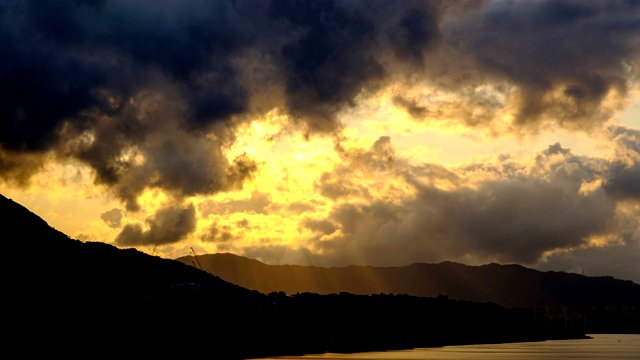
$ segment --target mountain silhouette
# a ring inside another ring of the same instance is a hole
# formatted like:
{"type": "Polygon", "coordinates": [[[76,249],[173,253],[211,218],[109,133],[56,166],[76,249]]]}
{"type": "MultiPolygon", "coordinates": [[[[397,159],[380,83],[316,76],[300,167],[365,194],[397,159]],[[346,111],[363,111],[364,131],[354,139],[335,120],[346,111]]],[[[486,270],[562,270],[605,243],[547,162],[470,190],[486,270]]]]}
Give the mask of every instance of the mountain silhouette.
{"type": "Polygon", "coordinates": [[[258,292],[249,290],[223,280],[218,277],[179,262],[145,254],[134,249],[120,249],[114,246],[99,242],[84,242],[72,239],[63,233],[52,228],[45,221],[22,206],[7,198],[0,195],[0,211],[3,215],[3,231],[13,265],[11,270],[15,275],[7,279],[11,281],[11,286],[7,289],[13,298],[25,300],[45,297],[60,302],[83,303],[109,303],[121,301],[147,300],[169,294],[175,289],[191,287],[200,289],[201,292],[215,292],[220,297],[255,296],[258,292]]]}
{"type": "MultiPolygon", "coordinates": [[[[609,276],[594,277],[562,272],[544,272],[517,265],[507,265],[491,264],[479,266],[470,266],[452,262],[433,264],[420,263],[399,267],[375,267],[369,266],[323,267],[292,265],[268,265],[256,260],[227,253],[198,255],[198,261],[206,271],[230,282],[265,293],[283,291],[288,294],[307,292],[322,294],[345,292],[357,294],[378,294],[382,293],[405,294],[424,297],[434,297],[444,295],[454,299],[478,302],[492,302],[507,307],[527,307],[559,304],[576,307],[640,305],[640,285],[626,280],[620,280],[609,276]]],[[[176,259],[187,264],[195,260],[191,255],[176,259]]]]}
{"type": "MultiPolygon", "coordinates": [[[[266,293],[239,285],[183,262],[145,254],[134,249],[121,249],[108,244],[75,240],[48,225],[44,220],[12,200],[0,195],[0,206],[2,237],[6,249],[3,264],[3,316],[5,352],[23,357],[62,356],[66,358],[82,358],[126,356],[143,357],[180,357],[207,356],[223,359],[246,359],[272,356],[335,352],[375,351],[458,344],[512,342],[585,337],[585,319],[579,314],[569,314],[565,309],[536,312],[513,310],[494,303],[450,299],[446,296],[428,297],[399,294],[360,295],[347,292],[324,294],[306,292],[289,295],[279,292],[266,293]]],[[[636,317],[627,323],[614,322],[615,330],[635,331],[638,322],[636,317]]]]}
{"type": "Polygon", "coordinates": [[[49,355],[58,353],[66,356],[91,357],[96,354],[162,355],[183,353],[188,346],[211,345],[211,353],[221,355],[225,358],[244,358],[245,350],[237,342],[246,337],[247,324],[257,317],[261,304],[267,301],[266,295],[232,284],[213,275],[177,261],[148,255],[133,249],[120,249],[109,244],[76,240],[51,227],[42,219],[14,201],[0,195],[3,240],[8,249],[5,253],[4,268],[3,298],[6,308],[5,324],[7,345],[17,347],[21,355],[49,355]]]}

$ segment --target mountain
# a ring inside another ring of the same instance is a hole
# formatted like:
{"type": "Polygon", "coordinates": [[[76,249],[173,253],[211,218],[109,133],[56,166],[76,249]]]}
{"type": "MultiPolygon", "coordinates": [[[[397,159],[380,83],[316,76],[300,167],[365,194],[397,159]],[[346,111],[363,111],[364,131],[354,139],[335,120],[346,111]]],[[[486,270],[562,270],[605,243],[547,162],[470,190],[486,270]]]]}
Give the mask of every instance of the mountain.
{"type": "Polygon", "coordinates": [[[42,219],[14,201],[0,195],[1,233],[5,250],[3,258],[3,343],[5,353],[19,353],[21,357],[63,356],[67,358],[117,357],[182,357],[205,356],[230,360],[330,352],[359,352],[461,344],[531,341],[586,338],[583,318],[560,313],[517,311],[495,304],[450,299],[446,296],[426,297],[387,294],[361,295],[344,292],[337,294],[302,293],[290,295],[279,293],[267,294],[238,285],[182,261],[159,258],[130,249],[120,249],[108,244],[75,240],[51,227],[42,219]]]}
{"type": "Polygon", "coordinates": [[[5,344],[18,347],[21,356],[58,354],[69,356],[91,357],[90,353],[113,354],[166,355],[170,353],[183,353],[190,347],[205,344],[212,347],[210,354],[222,354],[225,359],[242,358],[246,352],[238,345],[239,339],[246,339],[247,324],[253,321],[267,297],[263,294],[234,285],[215,276],[177,261],[148,255],[133,249],[122,249],[103,243],[74,240],[49,226],[44,220],[12,200],[0,195],[0,206],[2,237],[5,248],[3,264],[3,289],[5,344]]]}
{"type": "Polygon", "coordinates": [[[109,304],[145,302],[165,297],[188,288],[197,289],[199,293],[215,292],[220,300],[254,296],[258,293],[227,282],[215,276],[179,262],[148,255],[133,249],[121,249],[101,242],[84,242],[74,239],[50,227],[45,221],[22,206],[5,197],[0,195],[0,211],[3,215],[2,228],[6,253],[10,259],[4,263],[10,265],[5,284],[5,298],[23,302],[36,301],[43,299],[58,303],[91,304],[109,304]]]}
{"type": "MultiPolygon", "coordinates": [[[[326,294],[345,292],[357,294],[374,294],[387,293],[429,297],[444,295],[450,298],[478,302],[492,302],[507,307],[528,307],[558,304],[582,308],[613,306],[640,306],[640,284],[608,277],[592,277],[562,272],[543,272],[517,265],[490,264],[481,266],[470,266],[452,262],[444,262],[437,264],[418,263],[401,267],[346,266],[329,268],[293,265],[268,265],[258,261],[227,253],[198,255],[198,262],[206,271],[230,282],[265,293],[283,291],[288,294],[307,292],[326,294]]],[[[176,259],[186,264],[192,264],[195,259],[191,255],[176,259]]]]}

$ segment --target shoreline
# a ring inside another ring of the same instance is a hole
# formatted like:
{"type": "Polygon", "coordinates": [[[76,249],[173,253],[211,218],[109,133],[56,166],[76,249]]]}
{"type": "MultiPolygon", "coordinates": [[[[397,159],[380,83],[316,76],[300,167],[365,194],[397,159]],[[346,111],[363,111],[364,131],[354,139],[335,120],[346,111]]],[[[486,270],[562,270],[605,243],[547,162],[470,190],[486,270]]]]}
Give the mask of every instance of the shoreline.
{"type": "Polygon", "coordinates": [[[422,349],[441,348],[453,346],[495,345],[504,344],[531,343],[535,343],[559,340],[586,340],[593,339],[593,336],[586,335],[572,336],[528,339],[524,338],[510,341],[468,342],[459,342],[453,341],[435,344],[435,343],[424,342],[409,346],[402,346],[379,348],[381,347],[336,350],[332,348],[322,352],[286,352],[275,354],[261,356],[261,355],[240,358],[242,360],[266,360],[272,358],[279,358],[317,356],[322,356],[330,354],[344,355],[353,354],[377,352],[386,352],[410,350],[422,349]]]}
{"type": "Polygon", "coordinates": [[[383,351],[375,351],[349,354],[341,353],[329,353],[251,358],[243,360],[276,360],[280,359],[301,360],[324,359],[328,360],[385,359],[430,359],[491,360],[496,358],[505,359],[513,357],[514,351],[519,354],[518,359],[529,360],[552,360],[566,358],[587,358],[597,360],[619,359],[624,360],[635,360],[640,352],[640,334],[634,333],[617,334],[600,333],[596,334],[587,334],[584,339],[576,340],[589,340],[589,343],[574,342],[570,339],[553,339],[541,341],[492,344],[476,344],[447,346],[435,348],[420,348],[383,351]]]}

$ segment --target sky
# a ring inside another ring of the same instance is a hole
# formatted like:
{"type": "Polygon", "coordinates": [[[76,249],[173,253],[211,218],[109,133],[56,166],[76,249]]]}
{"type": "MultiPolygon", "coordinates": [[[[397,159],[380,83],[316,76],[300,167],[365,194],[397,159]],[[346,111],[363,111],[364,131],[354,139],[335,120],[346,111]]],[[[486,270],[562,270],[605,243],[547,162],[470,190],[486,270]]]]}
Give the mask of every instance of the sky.
{"type": "MultiPolygon", "coordinates": [[[[405,266],[412,263],[519,264],[544,271],[564,271],[640,282],[640,1],[450,1],[136,0],[0,1],[0,193],[16,201],[74,239],[103,242],[167,258],[229,252],[272,264],[405,266]]],[[[4,239],[20,242],[29,249],[29,239],[4,239]]]]}

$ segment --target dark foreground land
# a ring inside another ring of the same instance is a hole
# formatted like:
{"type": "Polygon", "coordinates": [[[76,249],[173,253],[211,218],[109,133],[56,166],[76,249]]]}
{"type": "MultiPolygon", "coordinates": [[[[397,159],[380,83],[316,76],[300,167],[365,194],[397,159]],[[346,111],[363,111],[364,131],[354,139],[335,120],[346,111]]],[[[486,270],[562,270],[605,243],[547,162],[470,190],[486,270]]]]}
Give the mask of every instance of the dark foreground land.
{"type": "MultiPolygon", "coordinates": [[[[519,311],[494,304],[452,300],[442,296],[434,298],[387,294],[371,295],[301,293],[288,296],[282,293],[263,294],[230,284],[192,267],[178,263],[173,271],[164,272],[153,268],[153,264],[164,260],[128,250],[118,259],[96,252],[83,255],[88,270],[65,273],[54,271],[39,276],[47,278],[53,273],[59,284],[51,281],[28,288],[14,288],[8,295],[9,303],[5,305],[5,343],[10,349],[15,346],[22,356],[60,355],[69,358],[90,358],[96,356],[173,356],[181,358],[188,356],[205,356],[217,359],[240,359],[331,352],[359,352],[463,344],[533,341],[552,339],[585,338],[585,330],[581,322],[551,322],[548,316],[528,311],[519,311]],[[117,280],[95,274],[94,267],[110,269],[117,280]],[[144,272],[137,267],[140,260],[146,265],[144,272]],[[141,276],[158,277],[144,283],[141,276]]],[[[123,251],[114,249],[112,255],[119,254],[123,251]]],[[[100,248],[108,245],[91,244],[100,248]]]]}
{"type": "Polygon", "coordinates": [[[330,352],[354,352],[462,344],[525,341],[585,337],[584,321],[564,317],[557,321],[548,313],[511,309],[496,304],[454,300],[444,296],[430,297],[385,294],[371,295],[301,293],[290,295],[276,292],[267,294],[237,286],[209,273],[180,262],[147,255],[132,249],[119,249],[108,244],[77,241],[50,227],[41,219],[13,201],[0,196],[0,210],[4,215],[2,226],[5,243],[3,282],[2,343],[4,352],[21,358],[62,356],[66,358],[150,357],[154,356],[188,358],[199,356],[216,359],[237,359],[330,352]]]}
{"type": "Polygon", "coordinates": [[[21,306],[15,309],[28,312],[23,321],[13,322],[10,338],[21,343],[21,355],[60,355],[68,357],[91,357],[95,355],[176,356],[183,358],[189,354],[220,359],[240,359],[331,352],[361,352],[465,344],[537,341],[550,339],[587,338],[580,326],[552,327],[545,318],[537,319],[496,305],[456,301],[445,298],[424,298],[402,295],[381,295],[369,296],[345,294],[321,295],[307,293],[290,296],[254,294],[237,298],[218,296],[217,291],[197,287],[173,289],[162,295],[146,299],[114,299],[110,302],[34,303],[31,310],[21,306]]]}

